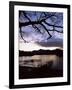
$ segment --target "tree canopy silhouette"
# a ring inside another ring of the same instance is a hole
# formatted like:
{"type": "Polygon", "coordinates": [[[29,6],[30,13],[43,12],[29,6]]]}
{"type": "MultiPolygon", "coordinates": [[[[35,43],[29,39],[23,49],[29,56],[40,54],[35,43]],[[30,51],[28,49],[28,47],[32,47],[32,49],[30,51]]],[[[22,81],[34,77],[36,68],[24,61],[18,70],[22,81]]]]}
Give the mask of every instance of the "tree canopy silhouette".
{"type": "Polygon", "coordinates": [[[52,36],[52,32],[63,33],[63,25],[62,27],[63,23],[63,14],[62,13],[52,12],[43,12],[29,11],[19,11],[19,30],[21,38],[24,40],[25,43],[27,41],[23,38],[24,36],[23,37],[24,33],[23,35],[24,31],[23,32],[22,27],[30,26],[37,32],[41,34],[44,34],[46,32],[48,36],[47,39],[47,40],[51,38],[52,36]]]}

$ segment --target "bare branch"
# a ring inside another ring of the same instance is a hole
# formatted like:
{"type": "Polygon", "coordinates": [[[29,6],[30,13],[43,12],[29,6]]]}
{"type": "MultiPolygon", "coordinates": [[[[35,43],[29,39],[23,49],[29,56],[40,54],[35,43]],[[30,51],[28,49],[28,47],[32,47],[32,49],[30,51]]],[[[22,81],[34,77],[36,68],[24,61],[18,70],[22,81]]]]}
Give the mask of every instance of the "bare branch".
{"type": "Polygon", "coordinates": [[[59,31],[55,29],[52,30],[48,29],[48,31],[55,31],[59,33],[63,33],[63,31],[59,31]]]}
{"type": "Polygon", "coordinates": [[[24,40],[22,33],[23,33],[20,27],[20,34],[21,38],[25,41],[23,42],[27,42],[28,41],[24,40]]]}
{"type": "Polygon", "coordinates": [[[38,32],[42,34],[42,33],[39,28],[35,25],[32,25],[34,29],[35,28],[37,31],[38,29],[38,32]]]}
{"type": "Polygon", "coordinates": [[[43,20],[38,21],[34,21],[24,22],[19,22],[19,27],[25,26],[29,25],[40,24],[43,22],[49,26],[55,26],[53,27],[64,28],[61,26],[53,25],[49,23],[46,22],[44,18],[43,20]]]}
{"type": "Polygon", "coordinates": [[[52,25],[51,24],[46,22],[46,21],[43,22],[49,26],[57,27],[60,28],[64,28],[62,26],[52,25]]]}
{"type": "Polygon", "coordinates": [[[30,19],[25,12],[23,12],[24,16],[30,21],[32,21],[30,19]]]}
{"type": "Polygon", "coordinates": [[[49,38],[48,39],[52,37],[52,36],[49,32],[47,28],[41,23],[41,24],[43,27],[47,32],[49,36],[49,38]]]}

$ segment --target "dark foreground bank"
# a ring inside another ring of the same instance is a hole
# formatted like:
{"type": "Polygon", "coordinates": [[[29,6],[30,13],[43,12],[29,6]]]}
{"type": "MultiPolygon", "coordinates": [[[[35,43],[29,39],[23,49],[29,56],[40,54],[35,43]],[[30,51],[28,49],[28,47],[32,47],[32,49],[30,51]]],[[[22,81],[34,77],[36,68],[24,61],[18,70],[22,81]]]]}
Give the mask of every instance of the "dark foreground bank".
{"type": "Polygon", "coordinates": [[[19,79],[23,79],[36,78],[40,78],[53,77],[62,77],[63,75],[63,70],[52,69],[46,66],[35,68],[37,67],[32,68],[34,67],[29,67],[19,66],[19,79]]]}

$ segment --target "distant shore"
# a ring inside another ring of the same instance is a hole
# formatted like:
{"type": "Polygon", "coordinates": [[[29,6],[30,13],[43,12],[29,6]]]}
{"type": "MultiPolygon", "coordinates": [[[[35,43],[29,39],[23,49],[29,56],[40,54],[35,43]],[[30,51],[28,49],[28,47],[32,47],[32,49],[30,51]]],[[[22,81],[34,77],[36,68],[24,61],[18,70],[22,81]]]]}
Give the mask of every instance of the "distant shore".
{"type": "Polygon", "coordinates": [[[37,51],[36,50],[32,51],[20,51],[19,49],[19,56],[27,56],[40,55],[50,55],[50,54],[59,56],[63,56],[63,50],[59,49],[51,50],[43,50],[41,49],[37,51]]]}

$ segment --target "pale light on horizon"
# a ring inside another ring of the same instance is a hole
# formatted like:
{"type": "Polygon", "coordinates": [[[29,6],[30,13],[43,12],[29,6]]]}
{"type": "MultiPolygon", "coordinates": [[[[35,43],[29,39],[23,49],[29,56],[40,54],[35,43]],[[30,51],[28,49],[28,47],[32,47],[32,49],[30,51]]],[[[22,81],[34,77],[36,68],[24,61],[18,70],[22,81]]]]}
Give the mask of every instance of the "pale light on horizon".
{"type": "Polygon", "coordinates": [[[42,49],[46,50],[50,50],[59,49],[63,50],[63,48],[59,47],[44,47],[34,43],[20,43],[19,46],[19,50],[26,51],[30,51],[42,49]]]}

